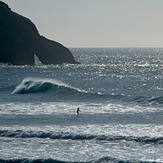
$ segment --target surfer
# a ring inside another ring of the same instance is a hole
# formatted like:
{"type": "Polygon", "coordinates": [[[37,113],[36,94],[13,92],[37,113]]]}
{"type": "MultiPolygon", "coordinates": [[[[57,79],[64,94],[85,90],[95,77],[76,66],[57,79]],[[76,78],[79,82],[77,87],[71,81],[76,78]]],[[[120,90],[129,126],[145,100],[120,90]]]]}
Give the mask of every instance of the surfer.
{"type": "Polygon", "coordinates": [[[78,106],[77,111],[77,116],[79,116],[79,112],[81,112],[78,106]]]}

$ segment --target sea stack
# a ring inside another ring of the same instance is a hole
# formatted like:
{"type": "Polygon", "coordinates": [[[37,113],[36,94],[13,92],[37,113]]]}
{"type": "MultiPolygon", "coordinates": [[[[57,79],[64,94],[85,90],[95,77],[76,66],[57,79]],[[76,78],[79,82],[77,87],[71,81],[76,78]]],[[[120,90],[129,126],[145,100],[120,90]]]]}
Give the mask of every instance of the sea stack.
{"type": "Polygon", "coordinates": [[[8,5],[1,1],[0,2],[0,63],[6,63],[16,65],[33,65],[35,64],[34,55],[38,57],[42,64],[58,64],[67,63],[76,64],[78,63],[74,58],[69,49],[57,42],[48,39],[40,35],[36,27],[32,22],[31,20],[14,12],[10,9],[8,5]]]}

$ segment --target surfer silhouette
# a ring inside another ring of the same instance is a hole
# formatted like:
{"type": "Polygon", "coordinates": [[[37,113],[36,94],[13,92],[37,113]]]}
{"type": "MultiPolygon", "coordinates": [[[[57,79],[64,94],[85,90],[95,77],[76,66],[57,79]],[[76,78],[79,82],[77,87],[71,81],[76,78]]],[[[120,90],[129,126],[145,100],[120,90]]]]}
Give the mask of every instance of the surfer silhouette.
{"type": "Polygon", "coordinates": [[[79,116],[79,112],[81,112],[78,106],[77,111],[77,118],[79,116]]]}

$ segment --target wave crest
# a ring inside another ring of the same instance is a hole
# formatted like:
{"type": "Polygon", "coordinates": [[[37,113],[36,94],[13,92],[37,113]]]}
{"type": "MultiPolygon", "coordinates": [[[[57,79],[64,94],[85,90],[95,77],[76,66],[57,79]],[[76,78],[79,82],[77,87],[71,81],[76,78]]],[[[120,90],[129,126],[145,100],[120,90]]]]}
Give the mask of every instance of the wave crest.
{"type": "Polygon", "coordinates": [[[96,100],[104,100],[104,101],[108,100],[119,99],[123,97],[124,96],[118,95],[110,95],[95,93],[88,92],[71,86],[60,81],[55,80],[53,79],[35,78],[25,78],[21,83],[21,84],[16,87],[12,93],[13,94],[21,94],[36,93],[47,92],[51,92],[51,94],[49,94],[49,100],[51,95],[53,96],[53,101],[54,99],[54,95],[56,100],[89,100],[87,101],[96,100]]]}
{"type": "Polygon", "coordinates": [[[52,89],[56,89],[60,90],[58,89],[71,90],[76,90],[77,92],[77,89],[70,86],[62,82],[55,80],[49,79],[33,78],[25,78],[21,83],[21,84],[16,87],[12,93],[13,94],[22,94],[31,93],[44,92],[48,91],[52,89]]]}
{"type": "Polygon", "coordinates": [[[159,106],[163,104],[163,96],[158,97],[154,97],[138,96],[137,97],[133,96],[129,96],[117,94],[118,95],[106,94],[94,93],[82,90],[71,86],[60,81],[54,80],[54,79],[34,78],[25,78],[14,90],[12,93],[13,94],[21,94],[50,92],[52,93],[47,95],[48,99],[51,100],[51,94],[54,102],[54,99],[57,100],[61,101],[61,100],[65,101],[66,100],[90,101],[92,100],[98,102],[105,102],[117,100],[120,102],[138,103],[142,105],[150,105],[159,106]]]}

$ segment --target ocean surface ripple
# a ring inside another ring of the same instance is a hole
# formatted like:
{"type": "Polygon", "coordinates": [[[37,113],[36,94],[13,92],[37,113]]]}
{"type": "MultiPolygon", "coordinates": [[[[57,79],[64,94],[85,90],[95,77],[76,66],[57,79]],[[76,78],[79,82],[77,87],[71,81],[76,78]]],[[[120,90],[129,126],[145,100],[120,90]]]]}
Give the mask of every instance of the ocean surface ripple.
{"type": "Polygon", "coordinates": [[[57,162],[62,163],[74,162],[85,163],[105,163],[103,162],[120,163],[149,163],[159,163],[163,162],[163,48],[69,48],[76,60],[82,64],[43,65],[36,59],[36,65],[32,66],[27,65],[21,66],[15,66],[7,64],[0,64],[0,163],[53,163],[57,162]],[[80,107],[80,113],[77,117],[77,108],[80,107]]]}

